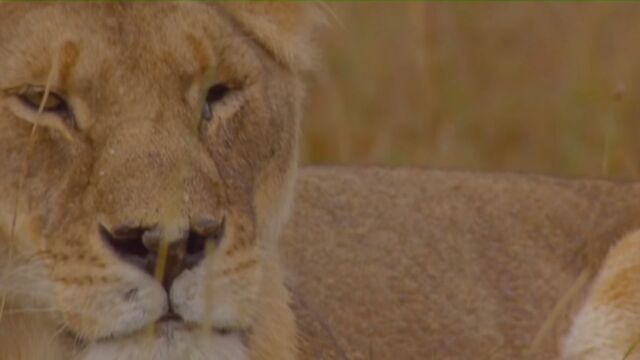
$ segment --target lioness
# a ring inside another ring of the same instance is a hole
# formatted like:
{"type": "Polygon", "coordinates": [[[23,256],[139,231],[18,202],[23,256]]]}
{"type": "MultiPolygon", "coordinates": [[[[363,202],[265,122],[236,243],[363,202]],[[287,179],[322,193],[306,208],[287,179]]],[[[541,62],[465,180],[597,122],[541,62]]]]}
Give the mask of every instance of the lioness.
{"type": "Polygon", "coordinates": [[[296,170],[296,147],[302,90],[300,74],[310,62],[308,35],[315,5],[286,3],[177,2],[173,3],[63,4],[0,4],[0,223],[0,359],[295,359],[296,331],[275,245],[290,203],[296,170]]]}
{"type": "MultiPolygon", "coordinates": [[[[475,174],[404,169],[309,168],[301,172],[293,219],[281,243],[282,260],[276,246],[293,194],[301,87],[299,74],[311,63],[307,37],[316,16],[311,4],[226,3],[98,4],[0,4],[0,189],[4,195],[0,203],[0,359],[229,359],[295,359],[321,359],[521,359],[552,308],[585,269],[598,269],[611,243],[640,224],[640,185],[597,181],[569,181],[535,176],[475,174]],[[300,329],[297,333],[285,283],[290,289],[300,329]]],[[[634,271],[630,264],[639,239],[636,234],[619,243],[606,261],[564,345],[564,356],[579,359],[608,359],[619,355],[635,334],[634,271]],[[599,328],[593,319],[617,326],[599,328]]],[[[546,360],[559,355],[558,341],[551,336],[534,356],[546,360]]],[[[572,321],[562,317],[552,335],[563,337],[572,321]]]]}

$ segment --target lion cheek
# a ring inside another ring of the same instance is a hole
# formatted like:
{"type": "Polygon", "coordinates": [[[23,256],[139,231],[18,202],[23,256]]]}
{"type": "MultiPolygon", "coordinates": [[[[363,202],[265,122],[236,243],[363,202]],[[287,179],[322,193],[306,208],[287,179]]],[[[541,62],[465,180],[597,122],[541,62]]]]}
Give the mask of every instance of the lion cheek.
{"type": "Polygon", "coordinates": [[[241,276],[227,277],[207,276],[206,267],[202,266],[192,271],[187,271],[177,278],[170,292],[170,300],[175,311],[183,317],[187,322],[208,323],[215,327],[235,329],[248,329],[252,327],[255,317],[261,272],[259,266],[244,272],[241,276]]]}

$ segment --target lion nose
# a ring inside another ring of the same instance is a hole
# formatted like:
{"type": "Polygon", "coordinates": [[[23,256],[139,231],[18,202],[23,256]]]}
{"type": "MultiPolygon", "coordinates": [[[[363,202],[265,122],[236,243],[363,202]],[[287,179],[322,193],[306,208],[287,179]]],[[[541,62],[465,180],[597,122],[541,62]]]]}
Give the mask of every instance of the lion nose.
{"type": "Polygon", "coordinates": [[[165,235],[159,226],[149,228],[141,227],[119,226],[110,230],[100,224],[99,231],[102,239],[116,254],[122,260],[133,265],[157,278],[168,291],[175,278],[185,270],[197,265],[205,256],[206,244],[211,241],[217,244],[224,234],[224,221],[217,221],[213,219],[204,219],[193,224],[188,231],[181,232],[178,236],[171,239],[165,239],[165,235]],[[165,247],[162,242],[166,241],[165,247]]]}

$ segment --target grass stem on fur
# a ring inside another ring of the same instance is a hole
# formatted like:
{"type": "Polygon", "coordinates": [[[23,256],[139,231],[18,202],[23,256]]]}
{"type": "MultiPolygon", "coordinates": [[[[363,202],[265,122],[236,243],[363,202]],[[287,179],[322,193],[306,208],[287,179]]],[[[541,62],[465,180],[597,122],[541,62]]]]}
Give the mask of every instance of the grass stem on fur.
{"type": "Polygon", "coordinates": [[[628,359],[635,351],[637,347],[640,343],[640,338],[638,338],[628,349],[625,353],[622,359],[623,360],[628,360],[628,359]]]}

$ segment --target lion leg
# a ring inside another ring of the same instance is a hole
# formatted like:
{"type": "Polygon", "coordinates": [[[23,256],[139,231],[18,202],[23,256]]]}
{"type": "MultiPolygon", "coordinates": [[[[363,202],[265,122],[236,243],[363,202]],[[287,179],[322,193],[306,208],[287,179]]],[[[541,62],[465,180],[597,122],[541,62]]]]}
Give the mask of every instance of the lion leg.
{"type": "Polygon", "coordinates": [[[640,230],[625,237],[611,249],[585,300],[584,304],[575,318],[568,335],[564,342],[562,350],[562,360],[640,360],[640,230]]]}

